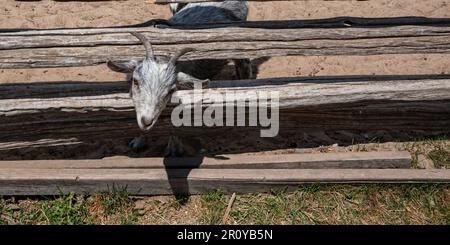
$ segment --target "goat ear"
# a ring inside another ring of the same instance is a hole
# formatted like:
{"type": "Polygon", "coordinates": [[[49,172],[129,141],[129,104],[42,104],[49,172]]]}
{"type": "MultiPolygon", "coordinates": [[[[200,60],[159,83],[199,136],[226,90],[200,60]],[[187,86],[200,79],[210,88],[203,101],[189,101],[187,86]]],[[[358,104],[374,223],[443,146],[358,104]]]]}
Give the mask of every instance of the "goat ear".
{"type": "Polygon", "coordinates": [[[107,66],[112,70],[117,72],[126,73],[132,73],[135,69],[138,64],[138,62],[134,60],[129,60],[131,61],[109,61],[107,62],[107,66]]]}

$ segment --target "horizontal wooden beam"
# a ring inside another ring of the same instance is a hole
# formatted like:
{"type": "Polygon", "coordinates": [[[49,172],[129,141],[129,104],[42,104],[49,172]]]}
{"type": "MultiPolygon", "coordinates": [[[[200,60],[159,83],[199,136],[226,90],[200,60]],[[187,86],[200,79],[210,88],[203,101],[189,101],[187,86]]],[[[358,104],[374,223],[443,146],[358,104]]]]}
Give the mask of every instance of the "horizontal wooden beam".
{"type": "MultiPolygon", "coordinates": [[[[445,100],[450,99],[450,76],[446,75],[428,76],[377,76],[297,77],[260,79],[252,80],[212,81],[208,89],[203,89],[200,96],[194,96],[195,90],[178,90],[172,96],[187,107],[197,104],[201,104],[203,108],[214,106],[218,104],[225,104],[245,99],[249,102],[257,102],[257,97],[250,95],[263,93],[278,92],[279,96],[278,105],[280,109],[331,104],[343,104],[364,101],[422,101],[445,100]],[[224,96],[228,93],[235,93],[238,98],[224,96]]],[[[43,83],[6,84],[0,85],[0,116],[6,117],[15,115],[41,113],[49,110],[72,111],[78,111],[82,113],[101,110],[112,111],[127,111],[132,110],[132,103],[128,91],[129,86],[124,82],[101,82],[95,83],[83,82],[43,83]]]]}
{"type": "Polygon", "coordinates": [[[304,21],[258,22],[208,25],[191,27],[187,26],[176,26],[172,28],[135,27],[123,28],[108,28],[8,31],[0,32],[0,68],[25,68],[40,67],[85,66],[103,63],[108,60],[142,59],[145,50],[136,38],[129,34],[130,31],[141,32],[150,39],[154,47],[156,55],[167,56],[184,47],[194,47],[195,51],[185,55],[182,60],[213,58],[220,59],[243,58],[257,58],[275,56],[298,55],[304,56],[315,55],[359,55],[425,53],[450,53],[450,21],[443,19],[402,18],[393,20],[383,19],[337,18],[326,20],[304,21]],[[419,22],[424,25],[412,25],[419,22]]]}
{"type": "MultiPolygon", "coordinates": [[[[194,98],[192,90],[177,91],[174,95],[186,107],[201,103],[203,109],[218,105],[211,102],[236,103],[223,97],[227,92],[239,92],[240,98],[247,93],[253,94],[278,91],[279,97],[280,132],[317,129],[326,130],[350,129],[365,130],[399,129],[404,130],[448,131],[450,127],[450,78],[446,75],[430,77],[423,76],[349,77],[283,78],[237,81],[213,81],[210,89],[204,89],[201,98],[194,98]]],[[[107,138],[128,137],[139,134],[132,103],[127,92],[128,86],[124,83],[118,87],[117,83],[84,83],[15,84],[9,85],[0,85],[0,131],[5,133],[0,134],[0,142],[33,140],[47,138],[61,139],[74,137],[79,138],[97,136],[107,138]]],[[[171,104],[162,114],[156,125],[148,134],[156,136],[172,133],[186,135],[207,134],[207,127],[173,127],[169,116],[176,104],[171,104]]],[[[227,130],[234,127],[211,127],[212,130],[227,130]]],[[[255,97],[250,96],[248,101],[254,101],[255,97]]],[[[250,127],[257,131],[259,127],[250,127]]],[[[248,130],[249,126],[241,128],[248,130]]]]}
{"type": "Polygon", "coordinates": [[[133,195],[195,194],[199,194],[219,189],[226,193],[239,193],[268,192],[274,190],[283,190],[295,188],[302,184],[317,183],[450,183],[450,170],[437,169],[429,170],[405,169],[263,169],[168,169],[164,170],[158,169],[9,169],[0,172],[0,195],[55,195],[68,192],[83,193],[96,193],[105,191],[124,190],[133,195]]]}
{"type": "Polygon", "coordinates": [[[233,169],[309,169],[332,168],[411,168],[411,156],[409,152],[403,151],[385,151],[383,152],[353,152],[331,153],[293,154],[259,155],[222,155],[214,157],[194,157],[172,158],[116,158],[80,160],[37,160],[31,161],[27,160],[15,161],[0,161],[0,170],[13,169],[109,169],[122,168],[129,169],[133,168],[148,169],[180,168],[233,169]]]}

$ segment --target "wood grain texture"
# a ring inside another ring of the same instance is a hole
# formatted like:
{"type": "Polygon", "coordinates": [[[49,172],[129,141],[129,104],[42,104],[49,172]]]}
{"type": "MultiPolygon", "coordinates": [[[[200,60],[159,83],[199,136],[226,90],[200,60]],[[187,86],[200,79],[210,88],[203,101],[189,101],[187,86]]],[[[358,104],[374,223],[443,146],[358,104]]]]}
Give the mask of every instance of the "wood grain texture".
{"type": "Polygon", "coordinates": [[[8,169],[0,172],[0,195],[52,195],[69,192],[82,193],[93,193],[113,190],[113,188],[125,189],[129,193],[133,195],[197,194],[219,189],[226,193],[239,193],[268,192],[272,190],[283,190],[295,188],[302,184],[315,183],[450,183],[450,170],[383,169],[297,169],[293,170],[267,169],[194,169],[190,170],[182,169],[163,170],[157,169],[8,169]]]}
{"type": "Polygon", "coordinates": [[[144,48],[135,37],[129,34],[130,31],[141,32],[149,38],[158,56],[167,56],[184,47],[194,48],[195,51],[184,55],[182,60],[213,58],[217,59],[248,58],[295,55],[307,56],[314,55],[360,55],[426,53],[448,53],[450,49],[450,21],[445,19],[413,19],[409,22],[404,19],[395,19],[390,22],[386,19],[370,20],[359,18],[336,18],[327,20],[305,21],[257,22],[193,26],[175,26],[171,28],[138,27],[69,29],[49,30],[7,31],[0,32],[0,68],[24,68],[41,67],[84,66],[100,64],[108,60],[143,59],[144,48]],[[419,22],[423,25],[412,25],[419,22]]]}
{"type": "MultiPolygon", "coordinates": [[[[202,98],[194,98],[192,90],[177,91],[174,96],[180,99],[182,105],[189,107],[196,103],[202,103],[203,108],[217,106],[213,100],[225,102],[223,95],[228,92],[240,92],[243,97],[247,91],[254,94],[279,91],[280,131],[292,131],[318,129],[327,130],[345,129],[364,130],[394,129],[409,130],[415,129],[428,131],[439,130],[450,131],[450,79],[446,76],[428,78],[424,76],[414,77],[371,77],[286,78],[240,81],[222,81],[212,82],[210,89],[204,89],[202,98]]],[[[80,138],[97,136],[106,138],[125,137],[139,133],[126,83],[118,86],[113,83],[74,83],[70,84],[17,84],[0,86],[0,133],[0,142],[16,141],[24,141],[48,138],[60,139],[73,137],[80,138]]],[[[155,136],[173,133],[184,135],[194,135],[208,132],[207,127],[174,127],[171,122],[170,115],[175,105],[171,104],[163,113],[154,128],[148,133],[155,136]]],[[[231,127],[212,127],[210,133],[224,133],[231,127]]],[[[235,109],[235,119],[239,115],[235,109]]],[[[256,99],[250,96],[249,101],[256,99]]],[[[242,127],[244,131],[250,127],[242,127]]]]}
{"type": "Polygon", "coordinates": [[[0,170],[11,169],[114,169],[112,168],[127,169],[135,168],[144,169],[185,168],[238,169],[288,169],[345,168],[411,168],[411,156],[409,152],[403,151],[385,151],[383,152],[356,152],[334,153],[298,154],[258,155],[222,155],[214,157],[194,157],[172,158],[124,158],[118,159],[114,158],[97,160],[93,159],[85,160],[39,160],[29,161],[25,160],[17,161],[0,161],[0,170]]]}
{"type": "MultiPolygon", "coordinates": [[[[234,81],[212,81],[209,89],[203,89],[201,96],[194,96],[194,90],[177,90],[173,95],[180,103],[190,108],[196,104],[201,104],[203,108],[217,106],[221,104],[232,103],[246,99],[249,102],[256,102],[259,94],[277,92],[279,96],[279,109],[307,106],[316,106],[328,104],[343,104],[367,100],[392,101],[408,101],[443,100],[450,99],[450,79],[445,76],[427,79],[423,75],[421,79],[409,80],[405,77],[385,77],[380,79],[365,77],[353,77],[281,78],[234,81]],[[236,99],[225,96],[228,93],[235,93],[236,99]]],[[[0,86],[0,116],[11,116],[25,114],[41,113],[48,110],[77,111],[83,112],[103,110],[112,111],[132,110],[132,103],[128,93],[123,92],[129,87],[124,83],[119,83],[37,84],[8,84],[0,86]]]]}

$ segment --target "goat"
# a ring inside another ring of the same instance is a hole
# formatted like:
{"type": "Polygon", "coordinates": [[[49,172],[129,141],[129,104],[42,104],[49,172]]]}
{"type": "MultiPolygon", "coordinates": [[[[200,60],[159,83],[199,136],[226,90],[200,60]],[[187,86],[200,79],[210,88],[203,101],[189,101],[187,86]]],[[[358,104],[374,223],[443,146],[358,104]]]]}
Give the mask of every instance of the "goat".
{"type": "MultiPolygon", "coordinates": [[[[179,50],[169,59],[155,58],[151,44],[144,35],[137,33],[131,33],[141,41],[145,48],[146,52],[146,56],[144,60],[140,61],[133,60],[121,62],[108,61],[107,65],[113,71],[131,74],[131,95],[136,112],[137,121],[141,130],[146,131],[150,130],[156,122],[160,114],[166,106],[177,86],[189,86],[189,84],[198,83],[207,84],[211,78],[218,74],[228,62],[227,60],[217,60],[209,59],[180,62],[177,61],[181,56],[194,50],[187,48],[179,50]]],[[[248,10],[248,5],[247,1],[224,1],[219,2],[172,4],[170,6],[173,15],[167,22],[168,25],[187,25],[223,22],[246,21],[248,10]]],[[[236,73],[239,79],[247,79],[251,74],[251,66],[249,60],[235,60],[236,73]]],[[[168,147],[167,155],[179,155],[182,150],[181,143],[174,143],[177,139],[174,137],[170,137],[168,147]]],[[[139,150],[144,147],[142,135],[129,143],[134,150],[139,150]]]]}

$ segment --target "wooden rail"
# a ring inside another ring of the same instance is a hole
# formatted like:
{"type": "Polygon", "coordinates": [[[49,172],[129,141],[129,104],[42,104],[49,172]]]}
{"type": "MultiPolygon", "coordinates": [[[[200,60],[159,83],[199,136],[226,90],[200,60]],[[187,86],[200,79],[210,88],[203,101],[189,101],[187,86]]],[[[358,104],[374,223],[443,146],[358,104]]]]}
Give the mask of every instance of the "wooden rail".
{"type": "Polygon", "coordinates": [[[0,161],[0,195],[54,195],[62,192],[89,193],[126,189],[128,193],[135,195],[188,194],[199,194],[218,189],[232,193],[266,192],[276,189],[294,188],[301,184],[314,183],[440,183],[448,183],[450,179],[450,170],[439,170],[435,169],[423,170],[411,169],[411,156],[409,152],[403,151],[389,151],[387,152],[361,152],[265,155],[222,155],[213,157],[167,158],[119,158],[95,160],[80,160],[0,161]]]}
{"type": "Polygon", "coordinates": [[[5,31],[0,32],[0,68],[16,68],[82,66],[99,64],[109,60],[143,59],[143,46],[128,32],[133,31],[142,32],[153,42],[156,55],[169,55],[182,47],[191,47],[196,50],[186,55],[183,59],[226,58],[254,58],[293,55],[359,55],[425,53],[450,53],[450,22],[445,19],[400,18],[391,21],[384,19],[339,18],[327,20],[304,21],[258,22],[208,25],[192,27],[180,26],[169,28],[136,27],[118,28],[69,29],[53,30],[5,31]]]}
{"type": "Polygon", "coordinates": [[[204,193],[219,189],[226,193],[237,193],[268,192],[274,190],[292,190],[302,184],[317,183],[450,183],[450,170],[384,169],[167,169],[163,170],[159,169],[9,169],[5,171],[0,171],[0,195],[55,195],[68,192],[83,193],[96,193],[104,191],[124,190],[133,195],[197,194],[204,193]]]}
{"type": "MultiPolygon", "coordinates": [[[[204,108],[213,106],[212,101],[236,102],[223,100],[222,96],[227,92],[255,93],[279,91],[280,132],[300,131],[313,129],[330,130],[373,130],[394,129],[401,130],[450,131],[450,77],[444,76],[397,76],[281,78],[241,81],[213,81],[210,89],[204,89],[202,98],[193,99],[193,90],[178,90],[174,95],[184,106],[188,107],[201,102],[204,108]]],[[[139,134],[131,101],[129,97],[127,84],[107,83],[50,83],[46,84],[22,84],[0,85],[0,131],[9,133],[0,134],[0,143],[17,140],[24,141],[46,138],[89,137],[100,136],[104,138],[128,137],[139,134]]],[[[229,127],[212,127],[210,132],[206,127],[173,127],[169,117],[174,105],[170,105],[163,113],[155,127],[148,133],[155,136],[176,133],[182,135],[217,133],[213,130],[229,130],[229,127]]],[[[245,126],[241,130],[249,130],[245,126]]]]}
{"type": "Polygon", "coordinates": [[[0,161],[0,169],[105,169],[153,169],[176,168],[228,169],[301,169],[342,168],[372,168],[376,169],[391,168],[411,168],[411,156],[409,152],[403,151],[385,151],[383,152],[356,152],[301,154],[255,155],[221,155],[217,157],[194,157],[172,158],[135,158],[75,160],[39,160],[29,161],[25,160],[15,161],[0,161]]]}

